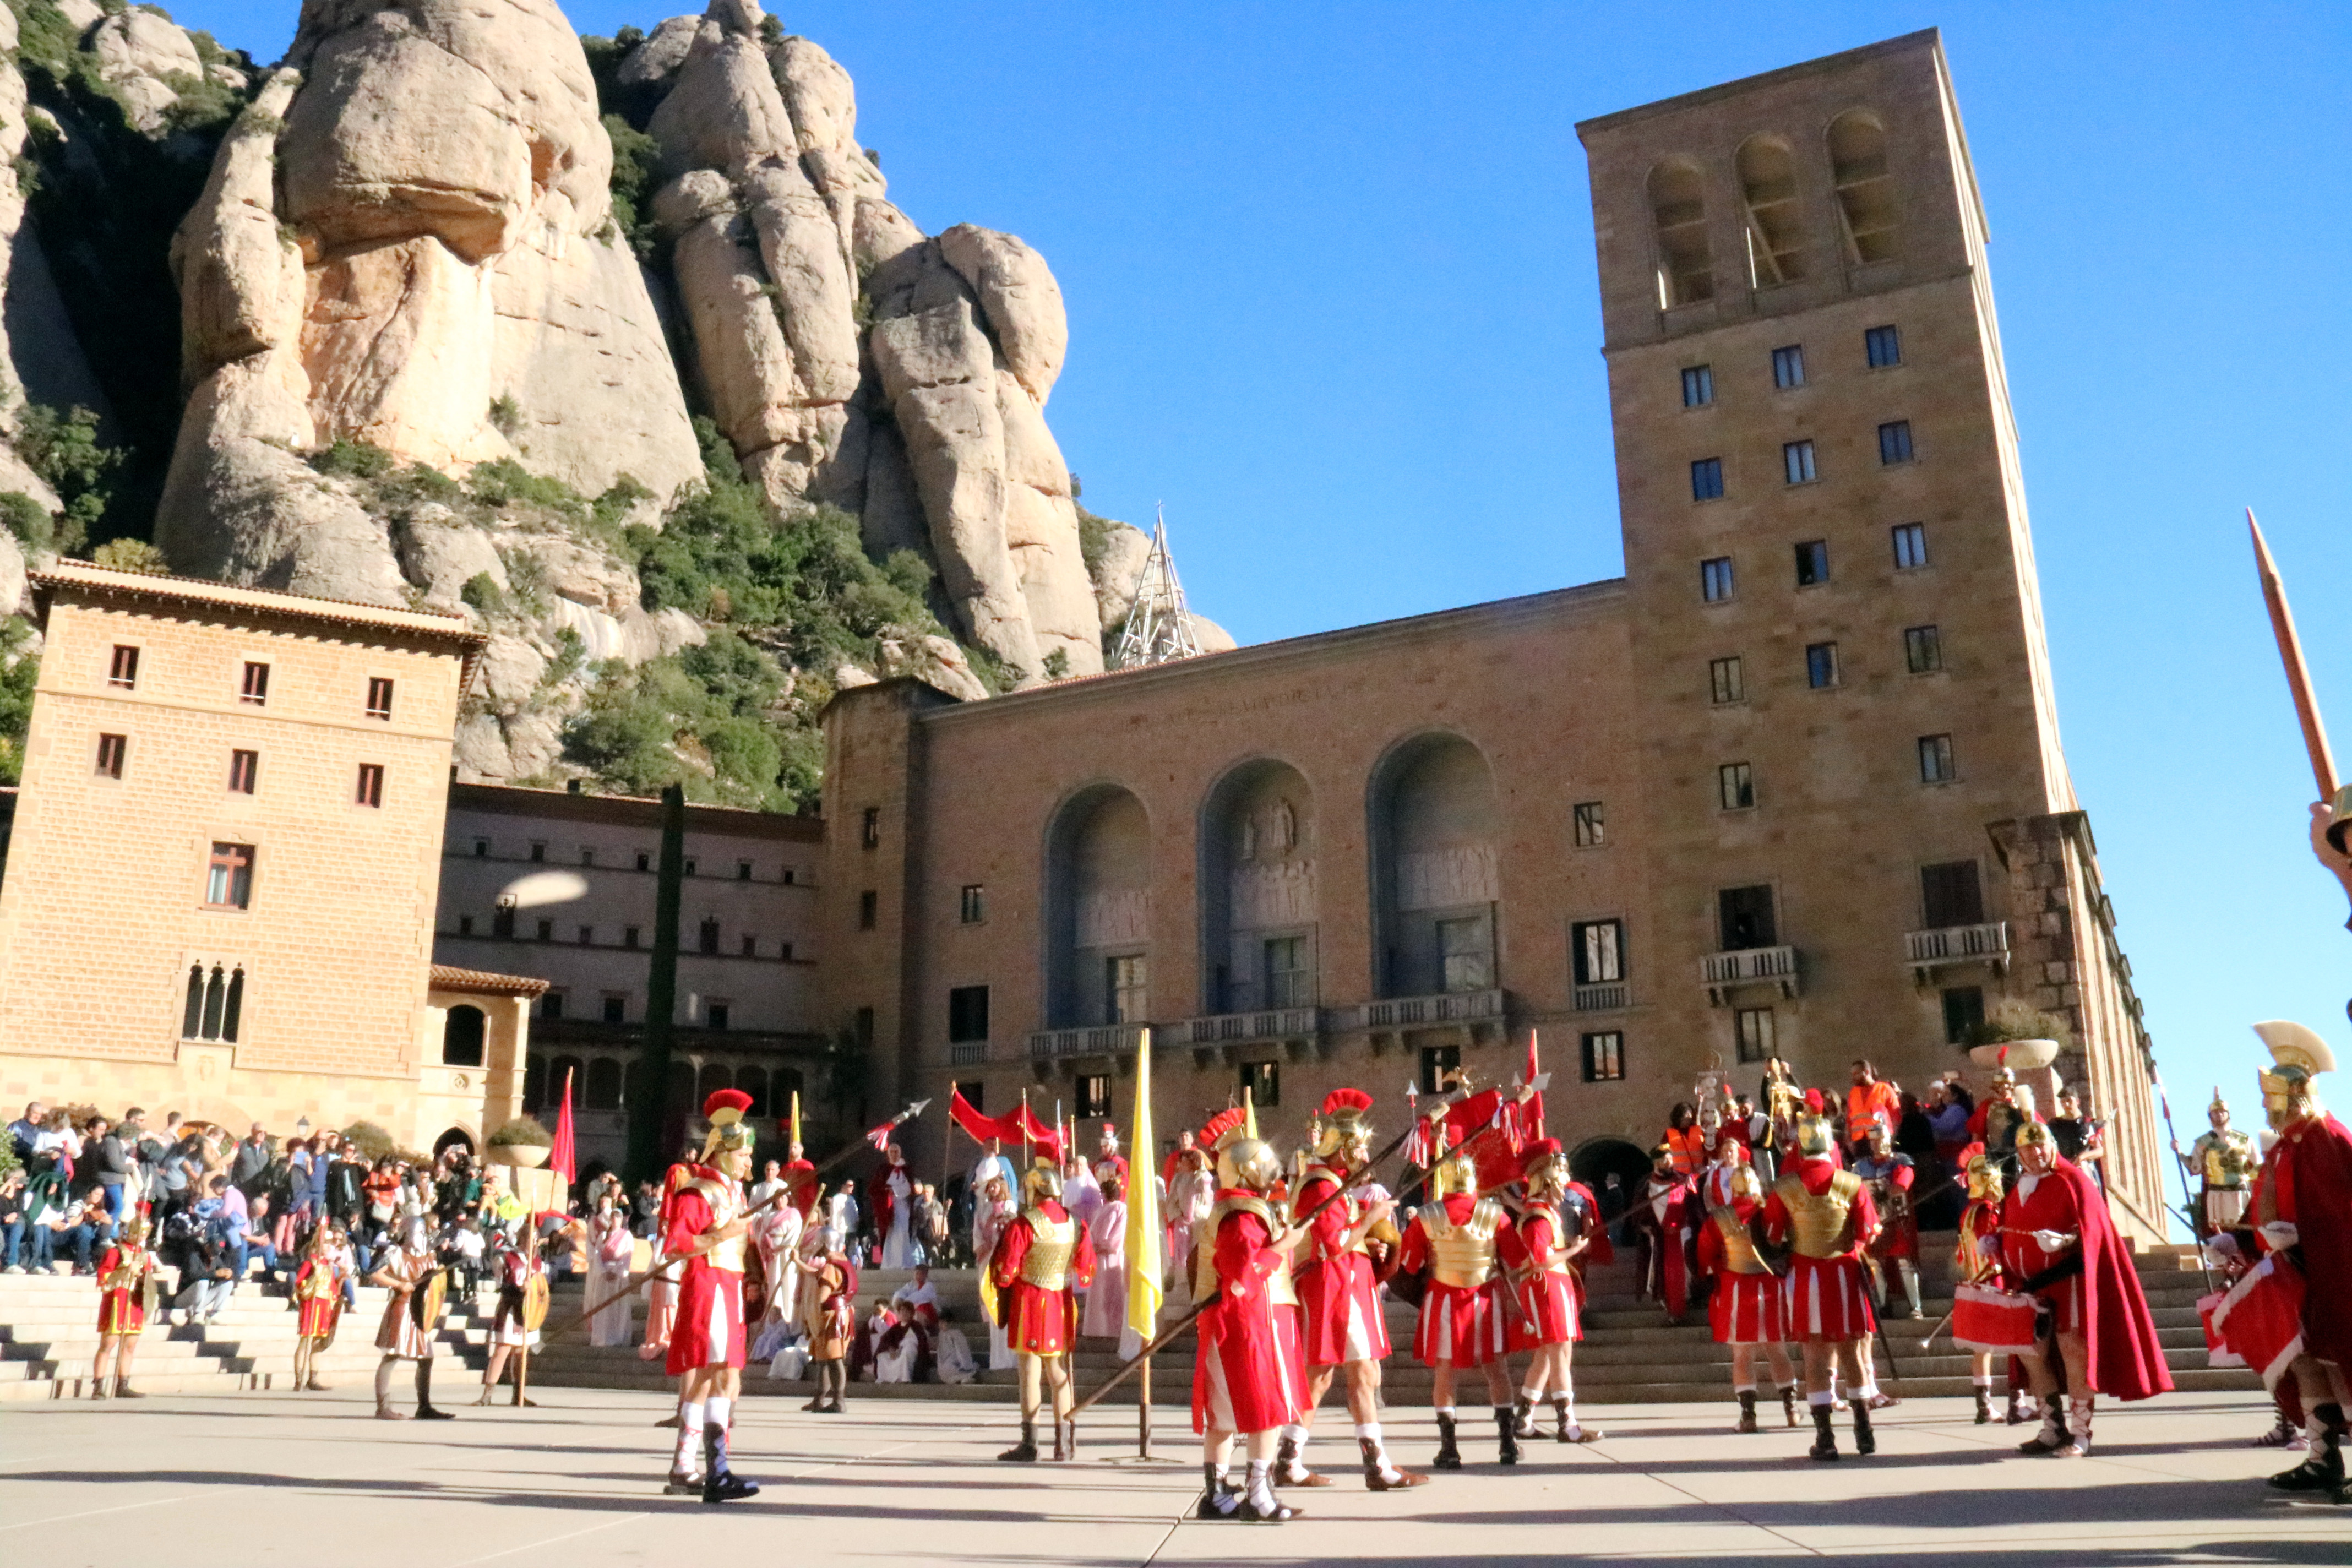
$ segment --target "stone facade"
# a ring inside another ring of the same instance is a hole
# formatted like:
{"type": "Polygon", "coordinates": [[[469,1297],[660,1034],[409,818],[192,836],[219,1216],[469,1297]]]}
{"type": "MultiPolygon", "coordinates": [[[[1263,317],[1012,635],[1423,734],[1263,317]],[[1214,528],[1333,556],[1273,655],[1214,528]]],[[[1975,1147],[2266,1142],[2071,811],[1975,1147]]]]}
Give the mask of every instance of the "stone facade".
{"type": "MultiPolygon", "coordinates": [[[[661,842],[659,801],[459,783],[451,786],[434,947],[439,962],[531,976],[541,984],[520,1104],[551,1123],[569,1071],[581,1161],[618,1164],[626,1146],[625,1103],[637,1093],[661,842]]],[[[814,1095],[828,1031],[817,1010],[815,912],[824,828],[818,820],[694,805],[687,808],[680,947],[668,1110],[682,1130],[694,1106],[716,1088],[736,1086],[754,1094],[754,1118],[785,1115],[793,1089],[802,1089],[812,1139],[830,1129],[829,1105],[814,1095]]],[[[444,1043],[453,1072],[478,1053],[469,1032],[444,1043]]]]}
{"type": "Polygon", "coordinates": [[[2161,1209],[2144,1037],[2094,863],[2061,752],[2013,427],[1984,260],[1984,222],[1939,43],[1927,32],[1587,122],[1626,557],[1624,579],[1254,648],[964,706],[907,680],[845,692],[828,712],[825,1006],[874,1038],[877,1100],[971,1085],[998,1110],[1019,1093],[1091,1107],[1131,1068],[1140,1025],[1152,1026],[1164,1128],[1222,1106],[1247,1077],[1287,1135],[1328,1086],[1359,1083],[1388,1106],[1458,1057],[1491,1082],[1519,1069],[1531,1029],[1556,1079],[1550,1117],[1591,1170],[1640,1158],[1671,1102],[1717,1067],[1749,1083],[1776,1051],[1809,1082],[1840,1084],[1856,1057],[1913,1087],[1969,1063],[1958,1037],[2005,997],[2059,1012],[2074,1037],[2062,1070],[2107,1119],[2126,1222],[2149,1234],[2161,1209]]]}
{"type": "Polygon", "coordinates": [[[420,1095],[420,1072],[436,1059],[443,1010],[429,998],[430,942],[455,710],[481,639],[453,618],[62,563],[32,577],[46,637],[0,908],[0,1099],[132,1102],[237,1126],[257,1118],[283,1131],[304,1115],[321,1126],[374,1120],[404,1142],[430,1142],[449,1122],[473,1125],[487,1084],[420,1095]]]}

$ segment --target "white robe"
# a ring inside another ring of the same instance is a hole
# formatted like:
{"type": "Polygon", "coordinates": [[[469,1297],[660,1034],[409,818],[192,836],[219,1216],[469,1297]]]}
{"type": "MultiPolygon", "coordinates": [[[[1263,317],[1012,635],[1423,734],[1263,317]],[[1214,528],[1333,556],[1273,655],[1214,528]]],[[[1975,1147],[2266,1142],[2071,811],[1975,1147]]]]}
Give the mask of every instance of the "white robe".
{"type": "Polygon", "coordinates": [[[635,1337],[632,1306],[635,1292],[623,1293],[620,1288],[629,1276],[635,1242],[624,1222],[598,1240],[592,1253],[588,1299],[593,1302],[615,1298],[611,1305],[594,1313],[590,1321],[590,1343],[594,1347],[629,1346],[635,1337]]]}
{"type": "Polygon", "coordinates": [[[796,1322],[799,1287],[803,1274],[793,1264],[805,1219],[789,1201],[774,1205],[755,1222],[754,1238],[761,1256],[769,1295],[762,1322],[796,1322]]]}
{"type": "Polygon", "coordinates": [[[891,1196],[891,1226],[882,1241],[881,1268],[892,1269],[910,1268],[912,1262],[911,1202],[913,1184],[902,1163],[889,1167],[883,1179],[884,1187],[891,1196]]]}
{"type": "MultiPolygon", "coordinates": [[[[1017,1216],[1017,1207],[1009,1200],[999,1205],[992,1205],[984,1200],[975,1209],[972,1228],[972,1246],[979,1271],[984,1275],[991,1266],[993,1251],[1005,1228],[1017,1216]]],[[[996,1370],[1013,1367],[1015,1363],[1005,1328],[992,1319],[990,1325],[990,1367],[996,1370]]]]}
{"type": "Polygon", "coordinates": [[[1190,1304],[1192,1290],[1191,1270],[1187,1266],[1196,1228],[1205,1224],[1215,1205],[1215,1180],[1208,1172],[1181,1171],[1173,1183],[1166,1215],[1168,1234],[1168,1300],[1190,1304]]]}
{"type": "Polygon", "coordinates": [[[952,1324],[944,1324],[940,1330],[935,1352],[936,1363],[940,1381],[949,1384],[971,1384],[977,1375],[977,1367],[968,1341],[961,1330],[952,1324]]]}
{"type": "Polygon", "coordinates": [[[1066,1177],[1062,1202],[1065,1208],[1081,1227],[1088,1226],[1104,1202],[1101,1190],[1091,1171],[1081,1163],[1078,1172],[1066,1177]]]}
{"type": "Polygon", "coordinates": [[[1079,1331],[1082,1336],[1117,1339],[1124,1333],[1128,1300],[1128,1279],[1125,1250],[1128,1214],[1125,1200],[1104,1201],[1088,1226],[1088,1240],[1096,1254],[1094,1279],[1086,1295],[1079,1331]]]}

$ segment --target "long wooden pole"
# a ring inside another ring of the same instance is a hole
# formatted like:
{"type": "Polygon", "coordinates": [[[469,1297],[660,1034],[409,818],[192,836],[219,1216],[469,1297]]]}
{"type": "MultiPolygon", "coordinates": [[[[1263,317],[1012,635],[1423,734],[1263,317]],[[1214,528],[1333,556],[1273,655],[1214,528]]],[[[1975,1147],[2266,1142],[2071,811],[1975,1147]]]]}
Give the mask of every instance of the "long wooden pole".
{"type": "Polygon", "coordinates": [[[2247,517],[2263,592],[2321,801],[2332,803],[2338,787],[2338,777],[2314,693],[2297,633],[2277,568],[2250,507],[2247,517]]]}

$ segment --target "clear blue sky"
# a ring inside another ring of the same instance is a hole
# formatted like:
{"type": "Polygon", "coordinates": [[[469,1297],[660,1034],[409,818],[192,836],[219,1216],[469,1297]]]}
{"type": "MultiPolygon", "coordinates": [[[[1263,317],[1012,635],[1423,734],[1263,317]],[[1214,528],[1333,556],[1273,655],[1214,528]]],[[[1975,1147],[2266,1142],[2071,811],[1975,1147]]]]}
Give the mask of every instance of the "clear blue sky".
{"type": "MultiPolygon", "coordinates": [[[[965,220],[1021,234],[1050,259],[1070,306],[1072,350],[1048,414],[1095,510],[1142,521],[1163,500],[1186,585],[1199,607],[1252,642],[1613,575],[1621,570],[1580,119],[1929,26],[1942,26],[1991,224],[1993,276],[2017,406],[2065,740],[2179,1118],[2193,1123],[2217,1079],[2252,1121],[2253,1018],[2295,1016],[2322,1029],[2352,1066],[2352,944],[2343,899],[2303,841],[2310,783],[2249,563],[2241,509],[2256,507],[2295,593],[2317,682],[2352,768],[2352,622],[2336,602],[2352,583],[2352,9],[2336,5],[1705,4],[1359,5],[827,3],[781,13],[840,59],[858,82],[861,139],[880,151],[895,199],[929,232],[965,220]]],[[[204,0],[174,14],[268,59],[291,37],[294,4],[204,0]]],[[[655,24],[664,10],[598,0],[570,9],[583,32],[655,24]]]]}

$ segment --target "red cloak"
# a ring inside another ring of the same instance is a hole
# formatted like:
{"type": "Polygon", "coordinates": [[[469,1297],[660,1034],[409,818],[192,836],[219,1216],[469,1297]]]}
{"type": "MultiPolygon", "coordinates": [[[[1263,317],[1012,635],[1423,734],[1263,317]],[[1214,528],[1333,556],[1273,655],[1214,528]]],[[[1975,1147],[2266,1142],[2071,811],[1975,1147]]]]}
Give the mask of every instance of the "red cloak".
{"type": "Polygon", "coordinates": [[[2298,1225],[2300,1262],[2307,1283],[2304,1311],[2305,1348],[2312,1355],[2352,1366],[2352,1133],[2331,1115],[2309,1119],[2284,1133],[2265,1169],[2275,1172],[2275,1215],[2298,1225]]]}
{"type": "Polygon", "coordinates": [[[2072,1190],[2078,1208],[2085,1293],[2087,1358],[2094,1391],[2126,1402],[2144,1399],[2174,1387],[2131,1254],[2116,1231],[2105,1198],[2095,1180],[2078,1166],[2062,1158],[2056,1161],[2048,1179],[2062,1181],[2072,1190]]]}

